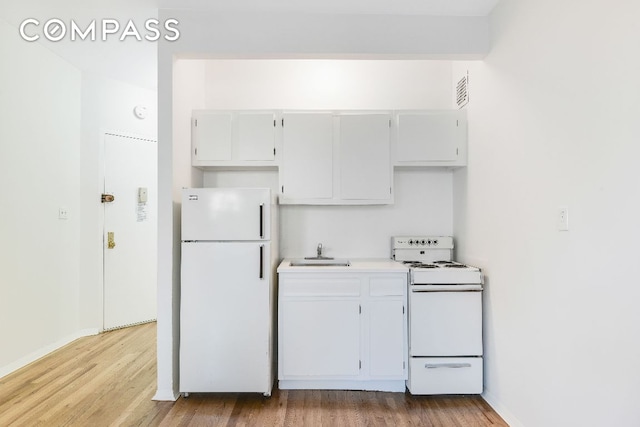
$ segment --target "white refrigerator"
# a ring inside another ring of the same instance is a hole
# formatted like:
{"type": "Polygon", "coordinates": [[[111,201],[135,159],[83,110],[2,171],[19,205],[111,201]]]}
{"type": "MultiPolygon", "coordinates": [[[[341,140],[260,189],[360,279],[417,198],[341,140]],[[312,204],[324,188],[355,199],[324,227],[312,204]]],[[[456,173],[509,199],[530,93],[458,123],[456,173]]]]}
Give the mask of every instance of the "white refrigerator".
{"type": "Polygon", "coordinates": [[[270,189],[226,188],[196,188],[182,190],[180,326],[180,392],[186,395],[191,392],[259,392],[269,397],[274,381],[275,361],[274,354],[276,283],[275,273],[278,260],[277,237],[277,211],[270,189]]]}

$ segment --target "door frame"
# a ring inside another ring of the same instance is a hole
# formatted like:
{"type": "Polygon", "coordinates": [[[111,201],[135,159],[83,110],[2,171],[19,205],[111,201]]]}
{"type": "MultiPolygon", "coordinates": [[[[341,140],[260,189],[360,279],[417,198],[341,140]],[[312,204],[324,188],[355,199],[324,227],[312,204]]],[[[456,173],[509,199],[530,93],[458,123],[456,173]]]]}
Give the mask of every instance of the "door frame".
{"type": "MultiPolygon", "coordinates": [[[[105,239],[105,220],[104,205],[100,201],[100,206],[98,210],[98,225],[97,229],[98,241],[100,246],[99,275],[99,301],[96,301],[100,311],[100,324],[99,331],[104,332],[111,329],[105,329],[104,319],[105,309],[105,300],[104,296],[105,292],[105,267],[104,263],[106,242],[105,239]]],[[[133,133],[120,130],[106,129],[102,128],[100,132],[98,152],[99,152],[98,169],[98,189],[99,193],[104,192],[105,170],[106,170],[105,163],[106,159],[105,152],[105,143],[107,135],[153,142],[158,144],[158,139],[151,136],[133,133]]],[[[96,200],[99,200],[100,194],[96,194],[96,200]]]]}

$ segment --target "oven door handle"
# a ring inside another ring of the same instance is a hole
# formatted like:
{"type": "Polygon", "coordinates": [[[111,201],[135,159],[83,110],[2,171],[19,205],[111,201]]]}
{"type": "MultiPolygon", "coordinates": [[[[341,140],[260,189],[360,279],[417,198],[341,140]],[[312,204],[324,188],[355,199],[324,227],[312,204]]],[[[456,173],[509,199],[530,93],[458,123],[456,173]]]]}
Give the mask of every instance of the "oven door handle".
{"type": "Polygon", "coordinates": [[[472,365],[469,363],[445,363],[431,364],[427,363],[426,365],[425,363],[425,368],[429,369],[448,368],[456,369],[463,368],[470,368],[472,365]]]}
{"type": "Polygon", "coordinates": [[[410,291],[414,293],[427,292],[450,292],[467,291],[478,292],[482,291],[482,284],[429,284],[431,285],[423,284],[414,284],[410,286],[410,291]]]}

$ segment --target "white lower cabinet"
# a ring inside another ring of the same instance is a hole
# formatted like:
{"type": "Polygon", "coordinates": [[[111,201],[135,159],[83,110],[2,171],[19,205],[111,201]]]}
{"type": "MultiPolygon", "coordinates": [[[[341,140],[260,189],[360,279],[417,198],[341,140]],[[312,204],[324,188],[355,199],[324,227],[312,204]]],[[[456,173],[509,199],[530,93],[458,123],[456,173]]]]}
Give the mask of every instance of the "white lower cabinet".
{"type": "Polygon", "coordinates": [[[404,376],[406,365],[405,358],[405,336],[404,302],[398,299],[380,298],[369,302],[369,376],[377,378],[398,378],[404,376]]]}
{"type": "Polygon", "coordinates": [[[312,377],[355,377],[359,375],[360,339],[359,301],[357,299],[329,300],[319,296],[317,300],[300,300],[283,302],[281,308],[281,317],[284,327],[280,336],[281,342],[289,344],[281,346],[282,376],[291,377],[303,376],[312,377]]]}
{"type": "Polygon", "coordinates": [[[279,279],[278,370],[279,388],[284,389],[352,389],[393,391],[404,392],[408,369],[406,302],[407,275],[402,273],[359,273],[355,274],[335,273],[280,273],[279,279]]]}

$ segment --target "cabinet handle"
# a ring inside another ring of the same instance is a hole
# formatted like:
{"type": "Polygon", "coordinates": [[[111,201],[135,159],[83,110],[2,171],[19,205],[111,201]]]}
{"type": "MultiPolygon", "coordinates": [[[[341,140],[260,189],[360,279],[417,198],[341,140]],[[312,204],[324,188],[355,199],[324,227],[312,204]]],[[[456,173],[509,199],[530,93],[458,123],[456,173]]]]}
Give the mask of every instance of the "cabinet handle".
{"type": "Polygon", "coordinates": [[[453,369],[462,368],[470,368],[472,364],[468,363],[442,363],[440,364],[425,364],[425,368],[429,369],[446,368],[455,368],[453,369]]]}
{"type": "Polygon", "coordinates": [[[263,255],[264,249],[264,245],[260,245],[260,251],[259,270],[259,279],[263,280],[264,278],[263,270],[264,268],[263,255]]]}
{"type": "Polygon", "coordinates": [[[261,239],[265,239],[264,238],[263,224],[264,204],[260,204],[259,210],[260,208],[259,221],[260,221],[259,228],[259,236],[261,239]]]}

